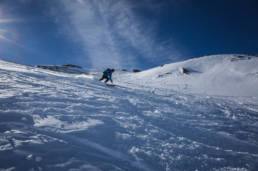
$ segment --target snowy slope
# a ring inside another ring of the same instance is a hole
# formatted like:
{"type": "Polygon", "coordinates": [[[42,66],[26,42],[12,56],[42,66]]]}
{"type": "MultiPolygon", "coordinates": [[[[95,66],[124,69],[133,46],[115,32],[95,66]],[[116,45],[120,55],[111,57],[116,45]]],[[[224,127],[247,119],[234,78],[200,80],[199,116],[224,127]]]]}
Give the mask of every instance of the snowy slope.
{"type": "MultiPolygon", "coordinates": [[[[254,92],[253,96],[244,97],[238,96],[231,97],[225,96],[198,95],[193,93],[195,88],[185,89],[188,91],[181,92],[173,86],[168,80],[176,80],[179,87],[185,84],[192,86],[191,80],[202,79],[198,72],[205,74],[212,67],[217,72],[216,67],[212,65],[202,65],[199,60],[206,64],[207,59],[196,59],[177,64],[171,64],[140,73],[134,74],[116,72],[114,76],[114,82],[119,85],[115,87],[108,87],[98,81],[101,72],[96,75],[79,75],[56,72],[7,62],[0,60],[0,170],[71,170],[91,170],[95,171],[104,170],[144,170],[148,171],[189,170],[257,170],[258,166],[258,98],[254,92]],[[197,72],[187,75],[179,75],[178,68],[188,66],[197,72]],[[185,83],[178,83],[181,79],[185,83]],[[165,74],[169,71],[173,74],[165,74]]],[[[249,68],[242,68],[240,74],[253,73],[250,78],[256,78],[256,68],[250,69],[256,59],[252,58],[252,62],[248,63],[249,68]]],[[[220,59],[220,57],[216,60],[224,62],[228,57],[220,59]]],[[[250,91],[254,91],[256,87],[251,86],[250,91]]],[[[233,64],[237,67],[244,66],[240,64],[233,64]]],[[[210,75],[215,72],[210,71],[210,75]]]]}
{"type": "Polygon", "coordinates": [[[166,89],[178,91],[188,93],[213,95],[234,96],[258,96],[258,56],[234,55],[215,55],[210,56],[188,60],[183,62],[169,64],[145,71],[140,73],[134,74],[128,74],[118,81],[135,84],[138,88],[139,84],[143,87],[155,88],[160,89],[166,89]],[[187,75],[182,72],[182,68],[184,68],[188,71],[187,75]]]}

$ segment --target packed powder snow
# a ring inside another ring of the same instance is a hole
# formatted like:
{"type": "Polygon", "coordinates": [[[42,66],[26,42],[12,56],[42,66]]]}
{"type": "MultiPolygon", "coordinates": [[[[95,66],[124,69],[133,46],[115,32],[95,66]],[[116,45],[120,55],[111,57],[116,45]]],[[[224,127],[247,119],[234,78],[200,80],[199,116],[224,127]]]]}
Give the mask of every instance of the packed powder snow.
{"type": "Polygon", "coordinates": [[[236,171],[257,170],[258,164],[258,58],[254,56],[232,55],[220,55],[192,59],[184,62],[169,64],[141,72],[135,73],[116,71],[113,76],[116,87],[109,87],[98,81],[102,73],[98,72],[93,74],[72,74],[16,64],[0,60],[0,161],[0,170],[58,170],[62,171],[89,170],[97,171],[116,170],[172,171],[179,170],[193,170],[236,171]]]}

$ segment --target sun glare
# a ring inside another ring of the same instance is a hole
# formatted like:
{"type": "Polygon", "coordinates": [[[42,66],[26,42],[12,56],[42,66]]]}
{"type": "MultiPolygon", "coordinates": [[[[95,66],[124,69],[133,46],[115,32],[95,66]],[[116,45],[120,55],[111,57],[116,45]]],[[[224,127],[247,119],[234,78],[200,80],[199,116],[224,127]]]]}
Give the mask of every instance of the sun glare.
{"type": "Polygon", "coordinates": [[[12,30],[8,27],[8,23],[13,23],[15,20],[14,19],[4,18],[4,16],[1,10],[0,13],[0,40],[8,41],[9,42],[16,43],[17,41],[16,37],[17,39],[16,33],[15,33],[11,31],[9,30],[12,30]]]}

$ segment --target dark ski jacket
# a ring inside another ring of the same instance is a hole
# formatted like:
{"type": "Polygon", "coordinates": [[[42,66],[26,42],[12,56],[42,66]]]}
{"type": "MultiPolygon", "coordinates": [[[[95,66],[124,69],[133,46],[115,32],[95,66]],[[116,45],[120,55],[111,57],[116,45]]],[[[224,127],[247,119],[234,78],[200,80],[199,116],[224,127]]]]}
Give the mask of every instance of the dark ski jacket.
{"type": "Polygon", "coordinates": [[[114,82],[112,80],[112,73],[110,69],[108,69],[104,71],[103,74],[103,75],[107,77],[112,81],[110,82],[114,82]]]}

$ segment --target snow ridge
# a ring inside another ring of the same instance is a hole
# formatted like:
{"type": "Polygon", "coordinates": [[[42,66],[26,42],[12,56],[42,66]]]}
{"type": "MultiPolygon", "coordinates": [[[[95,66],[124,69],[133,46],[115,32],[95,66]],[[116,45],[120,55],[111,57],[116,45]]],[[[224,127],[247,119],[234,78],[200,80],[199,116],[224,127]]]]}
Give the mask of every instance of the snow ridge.
{"type": "Polygon", "coordinates": [[[140,83],[140,85],[145,87],[168,90],[174,90],[176,91],[194,94],[219,95],[222,96],[258,96],[258,56],[234,55],[215,55],[191,59],[183,62],[168,64],[148,70],[135,74],[128,74],[118,81],[123,82],[130,79],[129,83],[134,84],[138,87],[140,83]]]}

